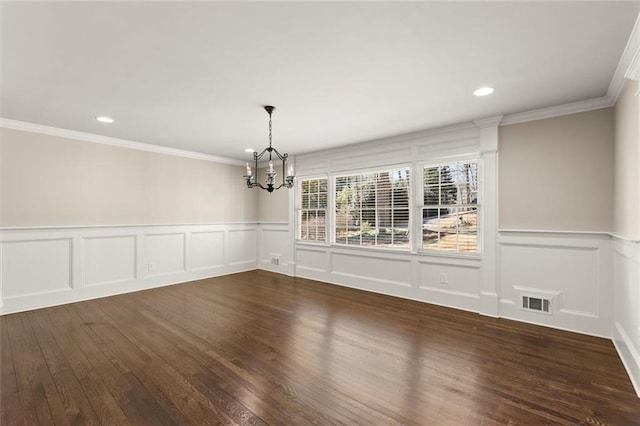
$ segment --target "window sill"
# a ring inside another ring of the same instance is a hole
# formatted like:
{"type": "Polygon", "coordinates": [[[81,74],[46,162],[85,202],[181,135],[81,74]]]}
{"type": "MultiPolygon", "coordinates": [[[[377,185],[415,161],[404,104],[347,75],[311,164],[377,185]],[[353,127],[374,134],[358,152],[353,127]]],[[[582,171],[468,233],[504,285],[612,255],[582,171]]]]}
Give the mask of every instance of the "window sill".
{"type": "Polygon", "coordinates": [[[299,240],[295,239],[295,245],[309,246],[318,247],[330,247],[331,245],[330,243],[321,241],[317,241],[299,240]]]}
{"type": "Polygon", "coordinates": [[[469,254],[455,253],[443,252],[420,250],[416,254],[422,256],[439,257],[462,260],[481,261],[482,257],[481,253],[469,254]]]}
{"type": "Polygon", "coordinates": [[[362,250],[371,252],[401,254],[414,254],[408,248],[406,249],[395,248],[380,246],[353,245],[342,244],[338,243],[332,243],[329,245],[333,248],[343,249],[350,250],[362,250]]]}
{"type": "Polygon", "coordinates": [[[319,242],[300,240],[296,240],[294,245],[298,246],[317,247],[338,249],[352,251],[363,251],[375,253],[387,253],[392,254],[417,256],[423,258],[440,258],[463,261],[469,261],[474,263],[479,262],[483,259],[481,253],[475,254],[466,254],[442,252],[430,251],[423,250],[413,251],[406,249],[397,249],[385,247],[350,245],[325,242],[319,242]]]}

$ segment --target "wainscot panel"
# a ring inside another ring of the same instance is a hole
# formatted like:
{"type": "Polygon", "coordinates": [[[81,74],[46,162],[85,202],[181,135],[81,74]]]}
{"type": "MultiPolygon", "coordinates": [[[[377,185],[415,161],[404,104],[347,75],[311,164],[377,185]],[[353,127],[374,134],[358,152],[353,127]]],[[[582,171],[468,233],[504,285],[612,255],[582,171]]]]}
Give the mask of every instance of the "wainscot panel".
{"type": "Polygon", "coordinates": [[[229,237],[230,237],[228,245],[228,260],[230,266],[236,266],[247,265],[256,263],[257,248],[257,227],[250,229],[232,229],[228,231],[229,237]]]}
{"type": "Polygon", "coordinates": [[[191,269],[194,271],[209,269],[223,268],[225,263],[225,254],[224,231],[191,232],[191,269]]]}
{"type": "Polygon", "coordinates": [[[613,312],[613,296],[611,245],[610,236],[606,234],[589,233],[534,232],[520,231],[501,231],[499,236],[498,275],[500,300],[499,315],[506,318],[604,337],[611,337],[611,323],[613,312]],[[534,298],[533,309],[528,309],[529,298],[534,298]],[[539,303],[543,304],[544,309],[537,310],[539,303]],[[536,299],[549,301],[540,302],[536,299]]]}
{"type": "Polygon", "coordinates": [[[419,287],[424,299],[436,304],[477,312],[479,311],[480,273],[480,264],[476,263],[469,265],[453,263],[446,263],[437,258],[436,259],[419,261],[419,287]]]}
{"type": "Polygon", "coordinates": [[[82,283],[84,287],[99,285],[112,284],[127,281],[134,281],[136,278],[136,235],[124,235],[120,236],[94,237],[82,238],[82,259],[83,263],[82,268],[84,272],[82,283]]]}
{"type": "Polygon", "coordinates": [[[2,241],[2,271],[3,297],[10,300],[30,296],[39,296],[46,297],[51,293],[72,290],[72,256],[71,252],[72,242],[71,238],[56,238],[49,239],[41,238],[32,240],[26,239],[17,239],[13,241],[2,241]]]}
{"type": "Polygon", "coordinates": [[[184,272],[186,267],[185,250],[185,232],[180,233],[160,234],[146,234],[143,239],[144,249],[144,261],[143,265],[147,266],[145,273],[145,277],[154,277],[184,272]]]}
{"type": "Polygon", "coordinates": [[[364,286],[369,285],[378,287],[391,289],[397,286],[404,287],[411,287],[411,270],[410,259],[386,256],[367,253],[353,253],[338,251],[332,251],[331,256],[331,275],[344,277],[345,280],[354,284],[364,286]]]}
{"type": "Polygon", "coordinates": [[[315,246],[296,245],[296,276],[308,276],[314,279],[321,279],[322,274],[328,274],[329,256],[328,248],[321,245],[315,246]]]}
{"type": "Polygon", "coordinates": [[[293,247],[293,232],[288,223],[261,223],[259,226],[259,244],[260,248],[259,259],[260,259],[259,268],[261,269],[293,276],[294,272],[293,247]]]}

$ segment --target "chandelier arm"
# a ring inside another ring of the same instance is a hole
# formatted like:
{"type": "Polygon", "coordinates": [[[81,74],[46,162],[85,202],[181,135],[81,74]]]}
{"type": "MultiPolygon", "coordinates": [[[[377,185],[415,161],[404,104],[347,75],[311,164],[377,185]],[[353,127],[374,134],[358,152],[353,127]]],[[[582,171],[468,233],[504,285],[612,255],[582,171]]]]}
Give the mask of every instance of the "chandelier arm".
{"type": "Polygon", "coordinates": [[[265,153],[269,151],[269,148],[265,148],[260,154],[257,154],[257,152],[254,152],[254,158],[257,162],[258,161],[263,157],[265,153]]]}
{"type": "Polygon", "coordinates": [[[288,154],[280,154],[278,150],[274,148],[272,148],[273,152],[275,152],[276,156],[281,160],[285,162],[288,157],[288,154]]]}
{"type": "Polygon", "coordinates": [[[258,187],[264,190],[271,192],[280,188],[285,187],[289,188],[292,186],[289,186],[286,182],[281,184],[277,187],[273,185],[269,186],[269,185],[265,186],[258,182],[252,182],[254,183],[249,183],[247,184],[248,188],[251,188],[258,187]]]}
{"type": "Polygon", "coordinates": [[[280,188],[284,187],[288,189],[289,189],[293,187],[293,179],[287,178],[285,178],[283,183],[276,187],[274,187],[274,190],[280,189],[280,188]]]}

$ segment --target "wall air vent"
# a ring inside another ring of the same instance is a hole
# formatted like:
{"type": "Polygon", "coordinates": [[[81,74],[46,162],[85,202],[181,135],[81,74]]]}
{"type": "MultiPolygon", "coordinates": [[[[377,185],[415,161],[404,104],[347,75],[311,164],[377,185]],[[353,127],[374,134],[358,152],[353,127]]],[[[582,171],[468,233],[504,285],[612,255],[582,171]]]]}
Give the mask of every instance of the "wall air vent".
{"type": "Polygon", "coordinates": [[[551,300],[546,298],[536,297],[526,295],[522,295],[522,302],[521,309],[529,311],[539,312],[551,315],[551,300]]]}

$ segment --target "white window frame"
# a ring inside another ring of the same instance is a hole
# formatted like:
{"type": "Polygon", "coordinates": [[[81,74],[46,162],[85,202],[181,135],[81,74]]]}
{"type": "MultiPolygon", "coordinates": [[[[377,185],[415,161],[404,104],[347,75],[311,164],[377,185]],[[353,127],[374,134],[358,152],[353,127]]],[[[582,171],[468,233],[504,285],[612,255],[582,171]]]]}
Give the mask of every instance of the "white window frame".
{"type": "Polygon", "coordinates": [[[331,242],[330,232],[332,225],[332,215],[330,214],[332,206],[332,186],[330,177],[326,174],[319,174],[321,175],[297,176],[296,177],[294,208],[295,222],[295,242],[297,243],[323,245],[327,245],[331,242]],[[325,240],[323,241],[301,239],[301,225],[300,215],[302,211],[301,197],[302,193],[302,181],[318,180],[320,179],[327,179],[327,205],[325,213],[325,240]]]}
{"type": "Polygon", "coordinates": [[[330,183],[329,188],[331,192],[330,200],[328,204],[331,210],[330,231],[330,244],[338,247],[353,248],[369,250],[377,250],[410,253],[414,252],[414,213],[414,165],[410,163],[402,163],[398,164],[388,164],[355,170],[337,171],[330,174],[330,183]],[[337,178],[342,177],[356,176],[365,174],[397,171],[400,170],[409,170],[408,209],[408,229],[407,234],[409,242],[408,247],[393,247],[381,245],[354,245],[339,243],[336,240],[336,182],[337,178]]]}
{"type": "Polygon", "coordinates": [[[414,208],[415,210],[414,215],[416,222],[415,248],[417,252],[424,255],[428,255],[463,258],[481,258],[482,252],[482,237],[483,229],[481,225],[484,212],[482,206],[482,195],[484,190],[484,186],[482,176],[483,167],[481,154],[478,152],[466,154],[441,157],[437,157],[424,161],[416,162],[414,165],[416,173],[419,172],[419,182],[414,179],[416,182],[416,196],[417,202],[414,208]],[[477,196],[477,203],[473,205],[477,207],[477,221],[476,225],[477,241],[477,251],[473,253],[458,252],[433,249],[424,249],[422,239],[423,225],[422,220],[423,214],[423,210],[426,206],[424,202],[424,179],[423,177],[424,169],[428,167],[434,167],[455,162],[461,163],[468,162],[475,162],[477,165],[477,183],[478,187],[477,196]]]}

